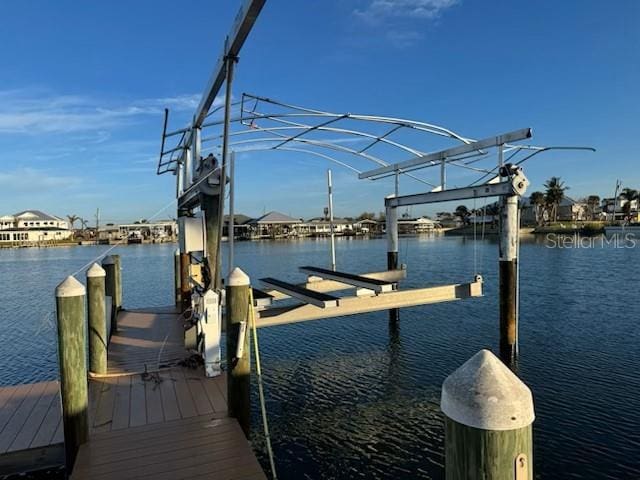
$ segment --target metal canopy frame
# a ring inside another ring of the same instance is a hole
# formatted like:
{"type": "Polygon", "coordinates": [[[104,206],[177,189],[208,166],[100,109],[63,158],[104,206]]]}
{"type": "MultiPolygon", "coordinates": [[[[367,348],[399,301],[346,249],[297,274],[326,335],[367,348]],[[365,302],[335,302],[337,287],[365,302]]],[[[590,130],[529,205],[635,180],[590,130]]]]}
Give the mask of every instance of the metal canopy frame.
{"type": "MultiPolygon", "coordinates": [[[[239,100],[232,102],[229,134],[229,149],[235,153],[274,151],[303,154],[318,157],[354,172],[362,179],[375,180],[395,176],[397,196],[400,175],[430,187],[431,192],[446,190],[448,172],[452,167],[480,175],[472,181],[465,179],[465,186],[476,185],[490,177],[489,184],[499,181],[498,169],[507,161],[519,165],[541,153],[553,150],[594,150],[590,147],[517,145],[512,142],[531,138],[531,129],[527,128],[477,141],[440,125],[402,118],[349,113],[337,113],[304,107],[244,92],[239,100]],[[453,142],[453,147],[428,153],[424,149],[438,140],[453,142]],[[414,172],[437,166],[441,168],[436,178],[425,178],[425,172],[414,172]],[[492,147],[500,147],[498,152],[489,152],[492,147]]],[[[166,123],[157,173],[177,173],[182,169],[181,178],[191,179],[178,194],[179,198],[196,179],[197,158],[187,161],[192,150],[193,126],[166,132],[166,123]]],[[[220,157],[224,135],[223,105],[211,109],[197,128],[202,146],[197,149],[204,155],[211,153],[220,157]]]]}

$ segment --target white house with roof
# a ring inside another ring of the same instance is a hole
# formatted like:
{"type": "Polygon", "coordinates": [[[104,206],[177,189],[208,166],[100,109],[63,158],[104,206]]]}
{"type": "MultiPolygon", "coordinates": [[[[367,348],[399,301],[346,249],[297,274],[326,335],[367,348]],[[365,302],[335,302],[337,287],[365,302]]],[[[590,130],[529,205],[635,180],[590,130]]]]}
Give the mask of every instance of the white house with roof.
{"type": "Polygon", "coordinates": [[[250,238],[280,238],[296,235],[295,227],[303,222],[302,220],[294,218],[276,211],[272,211],[256,219],[251,220],[247,223],[250,228],[250,238]]]}
{"type": "Polygon", "coordinates": [[[72,237],[73,233],[70,229],[67,221],[59,217],[42,212],[38,210],[27,210],[11,215],[5,215],[0,217],[0,243],[5,244],[13,244],[24,245],[44,243],[49,243],[53,241],[67,240],[72,237]]]}

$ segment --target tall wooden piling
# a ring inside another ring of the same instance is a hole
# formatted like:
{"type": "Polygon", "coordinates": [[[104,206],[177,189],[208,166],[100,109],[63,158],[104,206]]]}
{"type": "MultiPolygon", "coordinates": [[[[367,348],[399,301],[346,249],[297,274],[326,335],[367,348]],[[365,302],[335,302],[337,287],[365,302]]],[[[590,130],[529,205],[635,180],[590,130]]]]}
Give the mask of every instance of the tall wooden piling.
{"type": "Polygon", "coordinates": [[[516,360],[518,344],[518,313],[517,309],[518,295],[518,237],[519,233],[518,216],[518,196],[504,196],[500,203],[499,266],[499,299],[500,321],[500,357],[508,366],[514,366],[516,360]]]}
{"type": "Polygon", "coordinates": [[[107,370],[107,350],[108,340],[107,335],[105,295],[105,270],[95,262],[87,272],[87,290],[89,353],[89,370],[94,373],[99,374],[105,374],[107,370]]]}
{"type": "Polygon", "coordinates": [[[481,350],[447,378],[442,386],[441,408],[445,416],[445,470],[446,480],[533,480],[532,438],[532,424],[535,418],[531,390],[495,356],[489,350],[481,350]]]}
{"type": "Polygon", "coordinates": [[[116,301],[116,297],[118,289],[118,279],[116,259],[111,255],[104,257],[102,263],[102,267],[105,272],[105,295],[111,297],[112,301],[112,307],[111,312],[106,312],[110,315],[111,331],[112,334],[117,331],[117,318],[118,306],[116,301]]]}
{"type": "Polygon", "coordinates": [[[85,313],[85,287],[73,277],[69,276],[55,289],[56,302],[60,380],[67,471],[71,472],[79,446],[88,440],[88,394],[86,360],[85,313]]]}
{"type": "Polygon", "coordinates": [[[226,348],[228,377],[227,378],[228,410],[231,417],[237,418],[240,425],[248,439],[250,431],[250,332],[248,326],[250,279],[240,268],[235,268],[229,276],[226,288],[226,348]]]}
{"type": "Polygon", "coordinates": [[[180,252],[177,248],[174,253],[174,286],[175,306],[180,308],[182,303],[181,296],[181,275],[180,256],[180,252]]]}
{"type": "MultiPolygon", "coordinates": [[[[219,270],[221,265],[220,258],[220,238],[221,234],[220,229],[220,208],[219,203],[221,200],[221,195],[209,195],[201,194],[200,201],[201,208],[204,213],[205,221],[206,253],[206,260],[209,271],[207,276],[209,283],[204,287],[217,289],[221,286],[216,284],[216,279],[220,274],[219,270]]],[[[221,188],[223,179],[220,176],[221,188]]]]}
{"type": "Polygon", "coordinates": [[[116,306],[116,312],[122,308],[123,302],[122,274],[122,269],[121,258],[119,254],[111,255],[115,262],[116,267],[115,270],[116,286],[114,302],[116,306]]]}
{"type": "MultiPolygon", "coordinates": [[[[387,270],[394,270],[398,269],[398,230],[397,207],[386,207],[385,217],[387,241],[387,270]]],[[[389,312],[389,320],[392,324],[399,320],[399,309],[391,309],[389,312]]]]}
{"type": "Polygon", "coordinates": [[[191,262],[189,253],[184,253],[180,252],[180,276],[181,302],[182,306],[181,311],[184,312],[191,307],[191,301],[190,272],[190,266],[191,262]]]}

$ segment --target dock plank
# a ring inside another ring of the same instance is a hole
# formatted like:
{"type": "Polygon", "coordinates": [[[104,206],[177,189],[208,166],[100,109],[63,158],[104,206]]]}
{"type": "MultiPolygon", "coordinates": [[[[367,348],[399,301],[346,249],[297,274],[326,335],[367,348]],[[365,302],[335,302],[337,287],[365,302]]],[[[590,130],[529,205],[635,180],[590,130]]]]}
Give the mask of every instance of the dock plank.
{"type": "Polygon", "coordinates": [[[31,443],[28,448],[44,447],[54,443],[53,438],[57,428],[61,421],[62,416],[59,389],[55,395],[50,405],[47,413],[38,431],[34,437],[31,443]]]}
{"type": "Polygon", "coordinates": [[[147,424],[146,404],[145,383],[142,379],[140,375],[131,376],[131,401],[129,427],[133,427],[147,424]]]}
{"type": "Polygon", "coordinates": [[[182,418],[192,417],[197,415],[197,411],[190,391],[183,373],[181,369],[172,369],[170,373],[171,377],[174,381],[174,386],[180,412],[182,418]]]}
{"type": "Polygon", "coordinates": [[[43,423],[53,401],[57,395],[59,386],[57,382],[52,381],[43,383],[44,387],[36,404],[24,424],[9,447],[7,451],[15,451],[29,448],[41,426],[43,423]]]}
{"type": "Polygon", "coordinates": [[[19,408],[13,414],[0,433],[0,452],[4,453],[8,451],[10,446],[23,427],[45,388],[45,383],[35,383],[28,391],[23,398],[19,408]]]}
{"type": "Polygon", "coordinates": [[[111,426],[112,430],[124,429],[129,427],[131,394],[131,376],[121,376],[116,379],[113,406],[113,410],[111,426]]]}
{"type": "Polygon", "coordinates": [[[160,385],[157,381],[160,377],[155,375],[145,383],[146,413],[147,423],[155,423],[162,422],[164,419],[162,397],[160,385]]]}
{"type": "Polygon", "coordinates": [[[160,390],[162,401],[162,408],[165,421],[175,420],[181,418],[180,412],[177,401],[173,378],[171,376],[169,371],[159,372],[161,380],[160,386],[160,390]]]}

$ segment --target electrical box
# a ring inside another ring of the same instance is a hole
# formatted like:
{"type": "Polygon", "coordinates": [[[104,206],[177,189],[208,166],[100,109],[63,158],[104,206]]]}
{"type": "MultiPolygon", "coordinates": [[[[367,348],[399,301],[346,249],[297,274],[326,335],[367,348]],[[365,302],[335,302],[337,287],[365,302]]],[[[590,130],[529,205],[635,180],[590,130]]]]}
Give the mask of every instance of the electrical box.
{"type": "Polygon", "coordinates": [[[200,212],[195,217],[185,217],[183,216],[178,218],[180,250],[183,253],[202,252],[206,254],[205,249],[206,243],[204,221],[204,215],[200,212]]]}

